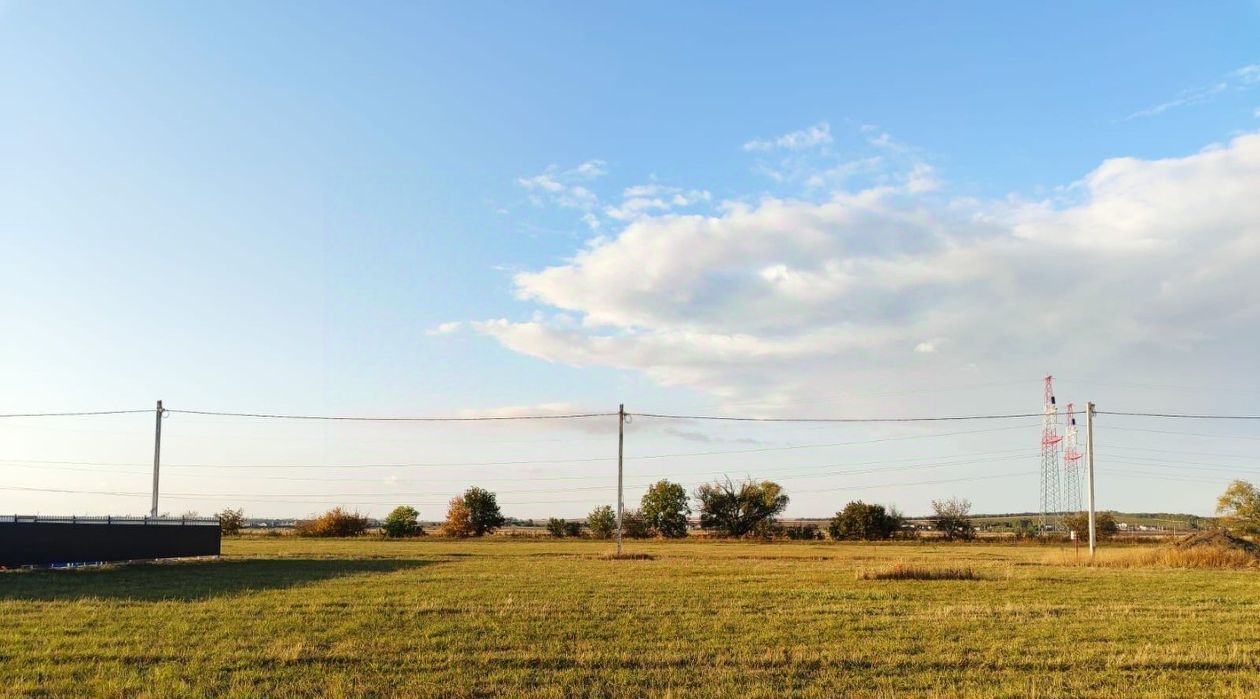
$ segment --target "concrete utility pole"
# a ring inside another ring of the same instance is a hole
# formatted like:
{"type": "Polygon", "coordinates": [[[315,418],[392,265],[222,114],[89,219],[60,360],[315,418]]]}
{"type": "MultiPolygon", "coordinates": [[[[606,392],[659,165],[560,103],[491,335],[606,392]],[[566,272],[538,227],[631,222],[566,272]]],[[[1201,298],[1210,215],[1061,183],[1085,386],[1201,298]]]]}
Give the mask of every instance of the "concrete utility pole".
{"type": "Polygon", "coordinates": [[[1093,558],[1096,548],[1094,469],[1094,433],[1093,426],[1095,410],[1094,402],[1088,402],[1086,416],[1086,437],[1087,443],[1086,447],[1088,468],[1088,517],[1089,539],[1089,553],[1093,558]]]}
{"type": "Polygon", "coordinates": [[[159,498],[159,478],[160,462],[161,428],[164,410],[162,401],[158,400],[156,404],[155,417],[155,435],[152,490],[151,509],[151,517],[158,518],[159,498]]]}
{"type": "Polygon", "coordinates": [[[616,515],[617,530],[616,537],[616,552],[619,556],[622,551],[622,524],[623,502],[623,464],[624,442],[624,426],[626,419],[624,404],[620,404],[618,413],[619,425],[618,456],[617,510],[616,515]]]}

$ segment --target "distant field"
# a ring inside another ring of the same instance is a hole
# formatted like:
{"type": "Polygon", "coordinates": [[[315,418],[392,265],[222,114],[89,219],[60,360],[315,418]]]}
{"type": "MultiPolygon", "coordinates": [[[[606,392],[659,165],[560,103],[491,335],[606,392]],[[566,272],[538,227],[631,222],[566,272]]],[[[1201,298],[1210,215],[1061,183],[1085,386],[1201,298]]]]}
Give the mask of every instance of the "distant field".
{"type": "Polygon", "coordinates": [[[1080,568],[1056,563],[1064,553],[1050,548],[1001,545],[782,543],[629,543],[629,550],[651,553],[654,560],[602,561],[609,543],[584,541],[504,540],[331,541],[261,537],[226,541],[223,561],[80,571],[0,573],[0,695],[7,696],[570,696],[1002,696],[1260,697],[1260,572],[1080,568]],[[897,563],[971,567],[981,580],[858,580],[858,572],[897,563]]]}

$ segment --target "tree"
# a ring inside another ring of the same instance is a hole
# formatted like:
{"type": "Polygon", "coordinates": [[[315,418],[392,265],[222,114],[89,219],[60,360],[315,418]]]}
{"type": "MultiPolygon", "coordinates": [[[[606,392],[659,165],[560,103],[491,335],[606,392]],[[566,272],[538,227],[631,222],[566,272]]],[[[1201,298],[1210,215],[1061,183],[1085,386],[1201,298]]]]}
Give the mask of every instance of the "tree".
{"type": "Polygon", "coordinates": [[[624,538],[641,539],[652,537],[652,530],[649,525],[648,521],[639,510],[633,510],[625,509],[622,514],[622,530],[624,538]]]}
{"type": "MultiPolygon", "coordinates": [[[[1118,524],[1113,512],[1095,512],[1095,532],[1097,540],[1106,540],[1112,538],[1118,531],[1118,524]]],[[[1080,539],[1087,540],[1089,531],[1088,520],[1088,512],[1078,512],[1068,517],[1065,521],[1066,526],[1069,531],[1075,531],[1080,539]]]]}
{"type": "Polygon", "coordinates": [[[368,524],[367,517],[357,512],[349,512],[340,507],[336,507],[313,519],[300,522],[295,526],[295,531],[299,536],[320,537],[353,537],[362,535],[366,531],[368,524]]]}
{"type": "Polygon", "coordinates": [[[548,520],[546,527],[547,530],[552,537],[560,538],[566,536],[566,521],[563,519],[553,517],[548,520]]]}
{"type": "Polygon", "coordinates": [[[750,480],[737,484],[728,479],[702,484],[694,493],[700,504],[700,528],[717,530],[734,537],[741,537],[757,531],[766,531],[776,518],[787,506],[789,499],[780,485],[770,481],[755,482],[750,480]]]}
{"type": "Polygon", "coordinates": [[[446,519],[439,529],[439,534],[443,536],[464,538],[474,536],[474,528],[472,523],[471,510],[462,496],[457,496],[449,502],[447,515],[446,519]]]}
{"type": "Polygon", "coordinates": [[[216,515],[223,536],[234,536],[239,534],[245,523],[245,519],[243,509],[234,509],[227,508],[216,515]]]}
{"type": "Polygon", "coordinates": [[[466,490],[463,496],[464,501],[470,511],[474,536],[480,536],[492,532],[505,524],[506,520],[501,513],[495,494],[484,489],[474,486],[466,490]]]}
{"type": "Polygon", "coordinates": [[[687,536],[687,517],[691,512],[686,491],[682,485],[662,480],[650,486],[641,499],[641,512],[649,528],[655,531],[658,535],[671,538],[679,538],[687,536]]]}
{"type": "Polygon", "coordinates": [[[612,507],[607,505],[596,507],[588,516],[587,521],[587,525],[591,532],[591,537],[599,539],[606,539],[610,538],[615,534],[616,528],[616,517],[612,507]]]}
{"type": "Polygon", "coordinates": [[[934,527],[943,534],[946,540],[969,540],[975,537],[975,529],[969,515],[971,504],[968,500],[953,497],[942,501],[933,500],[931,504],[934,512],[934,527]]]}
{"type": "Polygon", "coordinates": [[[833,539],[842,540],[883,540],[888,539],[898,532],[901,526],[900,517],[887,511],[882,505],[868,504],[861,501],[852,501],[832,518],[828,531],[833,539]]]}
{"type": "Polygon", "coordinates": [[[390,512],[382,524],[382,530],[387,537],[394,538],[410,537],[422,533],[418,520],[419,512],[411,506],[401,505],[390,512]]]}
{"type": "Polygon", "coordinates": [[[1260,489],[1248,481],[1234,480],[1218,499],[1216,511],[1224,517],[1226,525],[1244,534],[1260,535],[1260,489]]]}

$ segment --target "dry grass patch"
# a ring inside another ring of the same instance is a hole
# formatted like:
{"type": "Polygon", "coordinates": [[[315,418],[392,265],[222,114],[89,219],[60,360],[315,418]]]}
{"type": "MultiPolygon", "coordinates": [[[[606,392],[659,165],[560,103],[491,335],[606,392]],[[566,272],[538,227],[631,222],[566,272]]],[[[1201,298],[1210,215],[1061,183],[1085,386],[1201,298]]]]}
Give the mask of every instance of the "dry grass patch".
{"type": "Polygon", "coordinates": [[[646,553],[638,552],[624,552],[619,554],[614,553],[603,554],[597,557],[602,560],[654,560],[655,556],[646,553]]]}
{"type": "Polygon", "coordinates": [[[930,567],[900,563],[881,569],[860,571],[856,577],[860,580],[977,580],[982,578],[971,567],[930,567]]]}
{"type": "Polygon", "coordinates": [[[1111,555],[1091,560],[1085,558],[1081,565],[1100,567],[1136,568],[1150,567],[1159,568],[1232,569],[1260,569],[1260,558],[1243,550],[1224,548],[1184,548],[1162,547],[1155,549],[1121,551],[1111,555]]]}

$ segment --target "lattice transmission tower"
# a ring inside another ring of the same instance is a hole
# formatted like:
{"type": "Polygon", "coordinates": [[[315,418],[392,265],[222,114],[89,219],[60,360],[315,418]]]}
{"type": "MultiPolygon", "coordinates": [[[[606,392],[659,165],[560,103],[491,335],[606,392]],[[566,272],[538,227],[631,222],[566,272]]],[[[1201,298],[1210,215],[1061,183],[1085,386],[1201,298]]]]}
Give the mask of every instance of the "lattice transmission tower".
{"type": "Polygon", "coordinates": [[[1068,402],[1065,408],[1065,429],[1063,439],[1063,484],[1062,493],[1063,499],[1061,504],[1065,512],[1076,513],[1082,511],[1082,454],[1079,449],[1077,427],[1072,403],[1068,402]]]}
{"type": "Polygon", "coordinates": [[[1063,528],[1063,517],[1062,468],[1060,460],[1060,449],[1062,438],[1058,433],[1057,407],[1053,390],[1053,376],[1047,375],[1044,380],[1043,426],[1041,444],[1041,478],[1040,499],[1041,513],[1039,528],[1041,532],[1057,531],[1063,528]]]}

